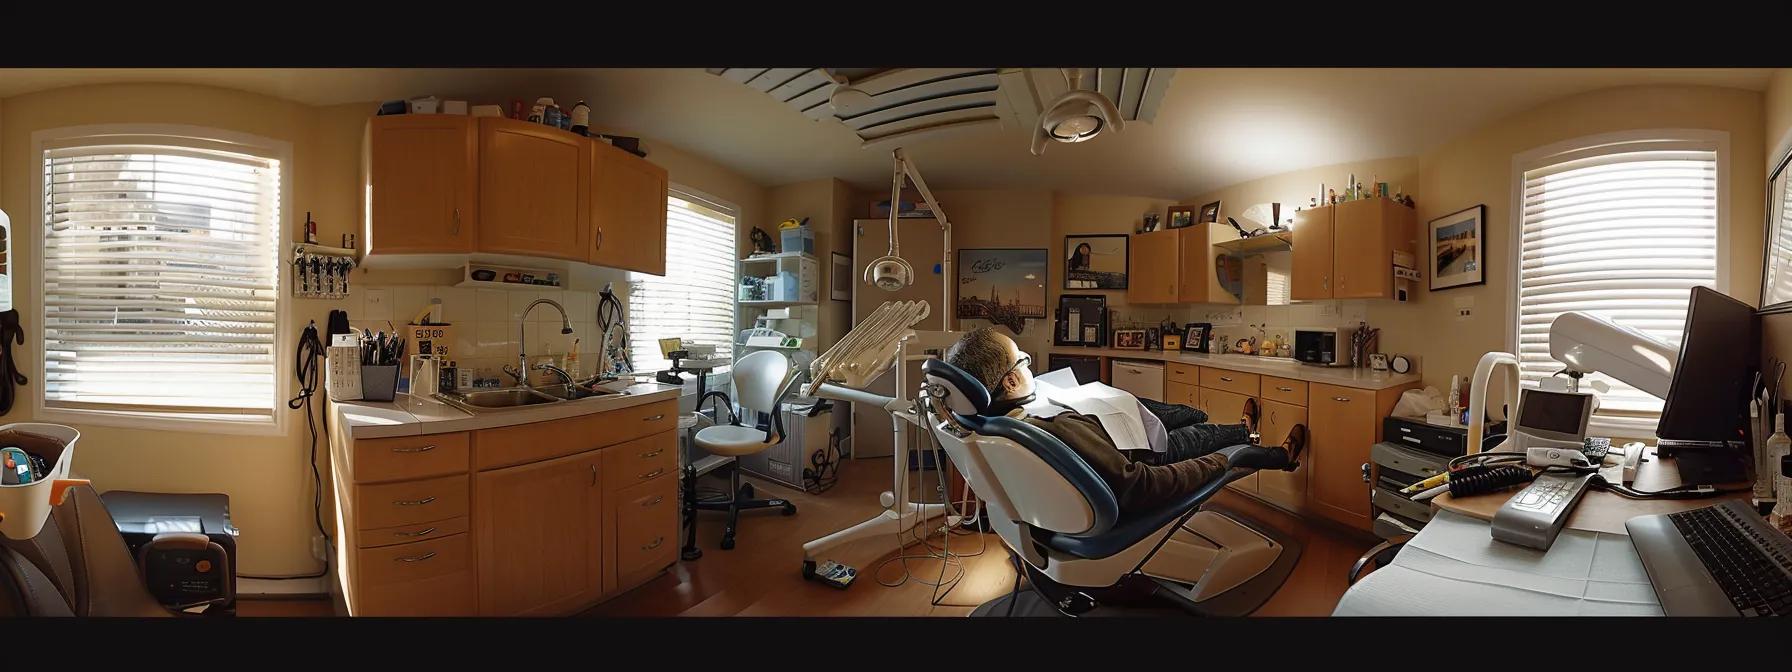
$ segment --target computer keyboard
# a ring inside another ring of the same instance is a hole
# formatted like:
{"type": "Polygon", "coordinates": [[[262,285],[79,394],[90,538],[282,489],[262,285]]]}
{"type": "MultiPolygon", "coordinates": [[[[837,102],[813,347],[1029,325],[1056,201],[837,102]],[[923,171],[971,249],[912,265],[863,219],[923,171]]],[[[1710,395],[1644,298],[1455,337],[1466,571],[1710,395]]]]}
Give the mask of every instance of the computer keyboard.
{"type": "Polygon", "coordinates": [[[1784,544],[1775,544],[1746,524],[1728,507],[1710,507],[1670,514],[1669,518],[1731,601],[1744,616],[1792,615],[1792,556],[1783,550],[1784,544]]]}

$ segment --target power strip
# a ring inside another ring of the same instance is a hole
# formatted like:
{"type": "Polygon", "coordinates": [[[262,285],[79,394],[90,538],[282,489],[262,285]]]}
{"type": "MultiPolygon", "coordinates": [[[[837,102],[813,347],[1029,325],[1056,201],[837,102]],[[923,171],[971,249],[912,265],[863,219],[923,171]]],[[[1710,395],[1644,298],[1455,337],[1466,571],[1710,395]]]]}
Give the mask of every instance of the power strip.
{"type": "Polygon", "coordinates": [[[1647,450],[1645,445],[1640,442],[1631,442],[1622,446],[1625,454],[1622,464],[1622,476],[1624,484],[1629,484],[1635,481],[1637,472],[1642,456],[1647,450]]]}

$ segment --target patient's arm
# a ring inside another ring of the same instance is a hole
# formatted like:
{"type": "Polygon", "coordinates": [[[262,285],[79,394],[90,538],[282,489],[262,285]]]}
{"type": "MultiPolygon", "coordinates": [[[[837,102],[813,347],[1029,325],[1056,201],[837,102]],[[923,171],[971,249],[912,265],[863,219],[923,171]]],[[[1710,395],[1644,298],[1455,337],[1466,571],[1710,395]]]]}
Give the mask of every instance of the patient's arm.
{"type": "Polygon", "coordinates": [[[1116,448],[1094,417],[1073,413],[1064,413],[1049,419],[1030,417],[1025,420],[1047,431],[1077,453],[1113,490],[1122,512],[1148,510],[1169,502],[1178,500],[1224,474],[1229,470],[1228,458],[1217,453],[1164,465],[1152,465],[1130,460],[1116,448]]]}

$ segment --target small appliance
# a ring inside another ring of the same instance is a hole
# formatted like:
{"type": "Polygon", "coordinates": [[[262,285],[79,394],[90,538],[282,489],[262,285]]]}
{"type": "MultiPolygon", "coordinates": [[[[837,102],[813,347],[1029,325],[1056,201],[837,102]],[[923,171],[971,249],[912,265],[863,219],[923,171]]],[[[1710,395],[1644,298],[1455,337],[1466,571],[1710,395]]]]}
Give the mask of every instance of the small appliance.
{"type": "Polygon", "coordinates": [[[1304,364],[1323,366],[1350,366],[1349,355],[1352,336],[1354,329],[1350,327],[1336,327],[1334,328],[1296,329],[1294,333],[1294,358],[1304,364]]]}

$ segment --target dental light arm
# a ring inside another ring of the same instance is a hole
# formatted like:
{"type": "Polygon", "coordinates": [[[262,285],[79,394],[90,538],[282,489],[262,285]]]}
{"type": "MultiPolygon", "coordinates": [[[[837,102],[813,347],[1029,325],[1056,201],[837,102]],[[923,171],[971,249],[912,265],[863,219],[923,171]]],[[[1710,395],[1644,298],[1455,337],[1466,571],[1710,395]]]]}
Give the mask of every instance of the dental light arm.
{"type": "MultiPolygon", "coordinates": [[[[940,209],[913,162],[907,159],[902,149],[898,148],[893,151],[894,170],[889,215],[889,247],[887,255],[871,262],[864,271],[864,281],[886,291],[896,291],[912,283],[915,277],[913,267],[901,257],[897,229],[901,192],[905,178],[913,183],[941,226],[944,236],[942,272],[945,279],[953,279],[951,262],[952,258],[951,228],[944,212],[940,209]]],[[[949,283],[943,282],[942,307],[950,304],[951,288],[949,283]]]]}
{"type": "Polygon", "coordinates": [[[883,304],[843,338],[811,363],[809,381],[804,396],[824,396],[817,393],[824,384],[839,384],[849,388],[862,388],[892,365],[898,354],[898,343],[911,332],[911,327],[931,314],[929,304],[924,301],[891,301],[883,304]]]}
{"type": "MultiPolygon", "coordinates": [[[[1601,372],[1657,397],[1665,398],[1668,394],[1679,353],[1674,346],[1636,330],[1582,312],[1572,311],[1558,316],[1551,324],[1549,334],[1550,355],[1563,363],[1571,378],[1570,391],[1578,391],[1578,379],[1590,373],[1601,372]]],[[[1508,404],[1516,404],[1519,387],[1519,372],[1517,356],[1504,352],[1488,352],[1481,358],[1471,383],[1467,451],[1478,452],[1484,435],[1487,390],[1495,368],[1506,369],[1504,397],[1508,404]]]]}

